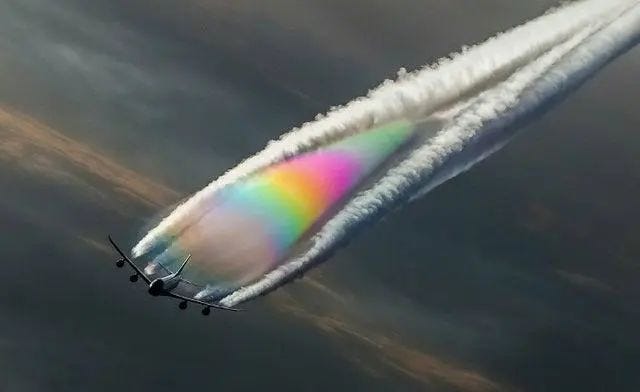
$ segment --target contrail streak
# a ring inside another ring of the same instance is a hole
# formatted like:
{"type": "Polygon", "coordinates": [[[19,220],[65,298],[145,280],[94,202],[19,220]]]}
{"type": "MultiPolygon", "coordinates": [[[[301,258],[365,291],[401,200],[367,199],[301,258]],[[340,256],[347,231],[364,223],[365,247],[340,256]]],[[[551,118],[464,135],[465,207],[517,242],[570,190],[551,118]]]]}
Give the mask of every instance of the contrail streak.
{"type": "Polygon", "coordinates": [[[339,137],[398,119],[425,117],[463,98],[478,92],[488,85],[501,80],[586,26],[595,18],[612,11],[611,0],[587,0],[568,4],[523,25],[492,38],[481,44],[440,60],[436,64],[410,74],[401,72],[398,81],[386,81],[363,98],[357,99],[342,107],[333,108],[331,112],[284,135],[278,140],[271,142],[265,149],[229,171],[179,206],[145,236],[133,249],[134,256],[139,256],[151,250],[160,237],[168,232],[179,233],[206,211],[206,206],[220,189],[264,167],[301,152],[313,149],[339,137]]]}
{"type": "MultiPolygon", "coordinates": [[[[167,266],[181,252],[216,250],[210,257],[224,260],[216,266],[216,272],[238,277],[248,271],[237,262],[239,255],[260,255],[272,249],[270,239],[273,233],[266,229],[275,223],[280,233],[292,233],[290,224],[268,216],[288,213],[302,223],[309,206],[305,200],[295,198],[283,205],[272,191],[279,190],[278,198],[295,189],[311,190],[307,174],[296,177],[297,184],[279,182],[282,177],[296,174],[291,169],[321,159],[326,169],[335,162],[323,160],[330,154],[348,152],[340,159],[353,159],[354,148],[362,148],[364,139],[352,135],[394,134],[393,128],[412,129],[408,124],[438,124],[437,134],[429,138],[420,138],[406,151],[398,151],[396,161],[372,177],[368,188],[353,196],[310,232],[303,248],[297,247],[294,253],[259,275],[258,280],[240,282],[224,288],[230,294],[219,302],[232,306],[274,289],[327,258],[367,225],[391,210],[421,195],[469,168],[506,144],[522,124],[529,121],[589,78],[607,63],[635,44],[640,34],[640,0],[584,0],[565,5],[523,25],[413,73],[400,72],[398,81],[387,81],[364,97],[337,108],[270,143],[265,149],[229,171],[179,206],[145,236],[133,249],[133,255],[152,257],[150,261],[167,266]],[[261,236],[262,240],[240,246],[233,244],[237,234],[250,227],[254,237],[261,236]],[[279,208],[296,205],[296,209],[264,211],[269,203],[279,208]],[[231,220],[227,223],[236,230],[231,232],[219,218],[226,216],[231,220]],[[251,191],[255,186],[266,194],[264,198],[251,191]],[[244,213],[245,208],[255,208],[251,214],[244,213]],[[218,225],[214,231],[206,229],[212,225],[218,225]]],[[[216,292],[216,286],[207,287],[206,293],[216,292]]],[[[245,260],[248,267],[256,260],[245,260]]],[[[319,196],[316,190],[308,195],[319,196]]]]}
{"type": "Polygon", "coordinates": [[[395,208],[417,195],[423,194],[449,179],[468,169],[506,144],[522,124],[535,118],[538,113],[547,109],[554,100],[558,100],[587,80],[605,65],[635,45],[640,39],[640,7],[637,2],[625,2],[623,8],[624,14],[611,23],[610,17],[603,16],[570,39],[558,45],[495,87],[480,94],[477,98],[450,117],[441,131],[425,145],[417,149],[405,160],[393,168],[375,186],[357,196],[330,220],[313,238],[313,245],[306,253],[269,273],[261,280],[252,285],[242,288],[221,301],[224,305],[233,306],[280,286],[291,277],[326,259],[329,253],[347,241],[369,222],[377,219],[389,210],[395,208]]]}

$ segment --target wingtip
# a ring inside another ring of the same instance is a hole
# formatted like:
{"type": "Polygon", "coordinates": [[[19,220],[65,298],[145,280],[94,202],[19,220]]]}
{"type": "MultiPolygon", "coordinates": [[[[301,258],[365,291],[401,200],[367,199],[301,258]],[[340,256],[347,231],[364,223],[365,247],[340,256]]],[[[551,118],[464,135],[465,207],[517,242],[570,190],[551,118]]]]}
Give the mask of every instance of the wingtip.
{"type": "Polygon", "coordinates": [[[216,304],[212,304],[211,306],[219,309],[222,310],[234,312],[244,312],[245,310],[246,309],[237,308],[224,305],[218,303],[216,304]]]}
{"type": "Polygon", "coordinates": [[[243,312],[247,310],[245,309],[239,308],[226,306],[222,305],[219,305],[222,309],[234,312],[243,312]]]}

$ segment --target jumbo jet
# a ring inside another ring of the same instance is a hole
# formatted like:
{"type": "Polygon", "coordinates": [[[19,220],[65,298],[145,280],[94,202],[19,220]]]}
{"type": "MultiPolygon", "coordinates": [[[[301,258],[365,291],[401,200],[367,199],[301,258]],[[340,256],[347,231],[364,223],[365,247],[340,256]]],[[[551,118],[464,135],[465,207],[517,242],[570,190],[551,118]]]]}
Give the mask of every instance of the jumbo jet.
{"type": "Polygon", "coordinates": [[[185,310],[189,302],[204,306],[201,313],[206,316],[210,314],[211,308],[229,311],[239,311],[240,309],[227,307],[208,300],[214,301],[214,298],[208,297],[201,298],[198,294],[192,297],[181,294],[175,291],[182,282],[186,282],[181,276],[183,271],[190,259],[191,255],[187,256],[177,271],[161,277],[151,278],[123,252],[109,234],[108,239],[111,244],[120,257],[116,262],[116,266],[121,269],[126,263],[135,271],[130,277],[130,282],[136,282],[141,278],[148,286],[148,293],[154,297],[161,296],[171,297],[180,300],[179,307],[181,310],[185,310]]]}

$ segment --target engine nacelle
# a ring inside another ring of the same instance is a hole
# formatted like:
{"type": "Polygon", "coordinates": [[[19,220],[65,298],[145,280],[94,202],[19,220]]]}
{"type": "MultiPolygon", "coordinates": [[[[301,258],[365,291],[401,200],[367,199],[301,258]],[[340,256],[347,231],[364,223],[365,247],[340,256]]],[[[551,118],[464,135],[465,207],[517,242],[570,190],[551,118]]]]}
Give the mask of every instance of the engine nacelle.
{"type": "Polygon", "coordinates": [[[155,296],[159,296],[164,290],[164,281],[161,279],[156,279],[150,283],[148,291],[150,295],[155,296]]]}

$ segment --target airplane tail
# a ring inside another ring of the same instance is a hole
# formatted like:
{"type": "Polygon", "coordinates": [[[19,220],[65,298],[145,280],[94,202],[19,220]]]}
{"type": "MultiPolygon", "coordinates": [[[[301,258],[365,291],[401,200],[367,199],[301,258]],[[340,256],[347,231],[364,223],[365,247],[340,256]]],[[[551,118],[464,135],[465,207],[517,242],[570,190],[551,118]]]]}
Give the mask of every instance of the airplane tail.
{"type": "Polygon", "coordinates": [[[180,267],[175,273],[175,276],[177,276],[181,275],[182,272],[185,267],[189,261],[191,257],[191,255],[188,255],[185,259],[181,266],[180,267]]]}

